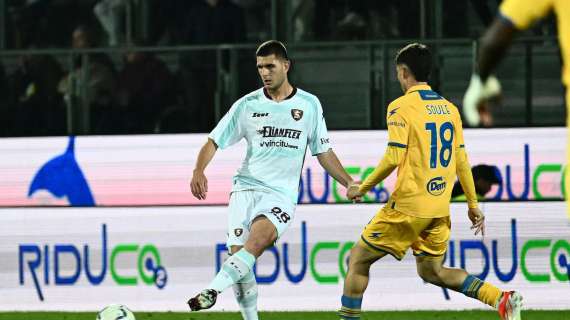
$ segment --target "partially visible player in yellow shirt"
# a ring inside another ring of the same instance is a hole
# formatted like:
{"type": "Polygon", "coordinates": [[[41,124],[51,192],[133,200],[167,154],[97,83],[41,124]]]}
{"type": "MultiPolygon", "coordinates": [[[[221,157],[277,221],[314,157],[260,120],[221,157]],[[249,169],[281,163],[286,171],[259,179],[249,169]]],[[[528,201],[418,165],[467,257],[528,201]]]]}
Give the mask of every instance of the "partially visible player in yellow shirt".
{"type": "MultiPolygon", "coordinates": [[[[480,40],[480,44],[477,73],[472,76],[470,84],[465,94],[463,107],[466,120],[470,125],[475,126],[481,121],[476,108],[486,100],[490,74],[504,57],[511,44],[513,38],[518,31],[527,29],[540,19],[551,13],[556,13],[559,44],[561,49],[563,62],[562,81],[566,89],[567,126],[570,126],[570,65],[570,18],[570,0],[503,0],[499,10],[499,15],[480,40]]],[[[570,178],[566,178],[565,184],[565,190],[570,190],[570,178]]],[[[567,162],[570,163],[570,145],[567,145],[567,162]]],[[[567,201],[567,215],[570,219],[570,205],[567,201]]],[[[570,144],[570,129],[566,135],[570,144]]],[[[570,177],[567,170],[565,176],[570,177]]],[[[565,196],[568,202],[570,197],[565,196]]]]}
{"type": "Polygon", "coordinates": [[[399,168],[395,190],[387,203],[366,226],[358,243],[352,248],[339,313],[341,319],[360,320],[361,301],[369,280],[369,269],[373,263],[389,253],[400,261],[411,246],[416,259],[418,274],[425,281],[438,286],[458,291],[498,309],[501,319],[520,319],[523,298],[515,291],[506,292],[469,274],[464,270],[443,267],[444,255],[447,249],[450,233],[449,207],[452,188],[457,175],[467,198],[469,217],[476,235],[480,232],[484,234],[484,214],[479,210],[473,178],[464,145],[461,119],[457,108],[430,88],[427,82],[431,70],[432,60],[430,51],[425,45],[414,43],[401,49],[396,56],[397,77],[405,94],[391,103],[387,109],[388,143],[385,155],[378,166],[357,189],[353,188],[348,191],[349,199],[359,199],[389,175],[394,169],[399,168]]]}

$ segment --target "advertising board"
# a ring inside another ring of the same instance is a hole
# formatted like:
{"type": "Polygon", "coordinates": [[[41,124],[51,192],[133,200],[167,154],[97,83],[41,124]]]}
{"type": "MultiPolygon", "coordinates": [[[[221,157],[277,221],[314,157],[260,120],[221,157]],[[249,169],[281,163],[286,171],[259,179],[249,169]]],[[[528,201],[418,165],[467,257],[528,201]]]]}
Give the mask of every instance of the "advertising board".
{"type": "MultiPolygon", "coordinates": [[[[0,310],[95,310],[112,303],[123,303],[135,310],[165,310],[186,311],[186,299],[207,286],[226,257],[226,208],[222,206],[107,208],[0,208],[1,234],[0,241],[0,310]]],[[[470,272],[505,289],[515,289],[523,293],[527,308],[550,309],[570,308],[568,297],[570,266],[570,223],[566,216],[563,202],[503,202],[482,204],[487,217],[487,235],[483,238],[473,235],[466,214],[466,204],[452,204],[452,236],[446,256],[446,265],[465,268],[470,272]]],[[[365,225],[379,208],[379,204],[357,204],[335,205],[299,205],[293,225],[277,244],[261,257],[256,267],[260,295],[259,304],[261,310],[334,310],[338,308],[349,250],[365,225]]],[[[409,252],[401,263],[388,256],[372,266],[370,285],[364,300],[364,308],[368,310],[401,309],[458,309],[487,307],[460,294],[426,284],[417,276],[413,256],[409,252]]],[[[215,310],[238,310],[230,289],[219,297],[215,310]]]]}
{"type": "MultiPolygon", "coordinates": [[[[206,171],[209,182],[208,199],[201,201],[194,199],[189,192],[189,182],[198,152],[207,138],[204,134],[175,135],[101,136],[37,138],[3,138],[0,148],[0,206],[134,206],[159,205],[227,204],[232,178],[245,156],[245,141],[218,152],[206,171]]],[[[472,165],[485,164],[494,166],[501,183],[490,191],[485,197],[497,200],[527,200],[562,199],[562,180],[564,176],[566,136],[564,128],[526,128],[522,129],[477,129],[465,130],[465,141],[472,165]]],[[[387,131],[330,131],[330,139],[334,150],[347,170],[355,179],[360,180],[370,174],[381,158],[387,144],[387,131]]],[[[315,157],[308,155],[300,179],[299,203],[340,203],[346,201],[342,187],[325,173],[315,157]]],[[[376,187],[365,197],[365,201],[386,201],[393,189],[396,180],[394,174],[381,185],[376,187]]]]}

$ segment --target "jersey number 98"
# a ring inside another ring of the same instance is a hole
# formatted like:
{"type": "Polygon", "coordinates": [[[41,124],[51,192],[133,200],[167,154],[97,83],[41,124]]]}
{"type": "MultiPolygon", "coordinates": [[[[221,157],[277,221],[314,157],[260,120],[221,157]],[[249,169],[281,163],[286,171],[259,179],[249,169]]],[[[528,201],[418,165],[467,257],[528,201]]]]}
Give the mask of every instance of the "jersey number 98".
{"type": "MultiPolygon", "coordinates": [[[[453,126],[451,122],[446,122],[440,125],[439,132],[439,138],[441,142],[441,148],[439,151],[439,161],[443,167],[447,167],[450,162],[452,154],[453,138],[454,133],[453,126]]],[[[430,122],[431,123],[426,123],[425,128],[429,132],[431,137],[430,158],[430,168],[437,168],[438,148],[438,132],[436,123],[430,122]]]]}

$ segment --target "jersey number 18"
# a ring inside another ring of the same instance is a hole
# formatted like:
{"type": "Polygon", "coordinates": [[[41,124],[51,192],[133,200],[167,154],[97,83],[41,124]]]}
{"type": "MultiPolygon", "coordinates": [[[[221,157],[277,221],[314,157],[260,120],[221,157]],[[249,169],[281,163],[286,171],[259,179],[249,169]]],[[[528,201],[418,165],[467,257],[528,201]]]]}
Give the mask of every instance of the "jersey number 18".
{"type": "MultiPolygon", "coordinates": [[[[448,166],[452,156],[453,136],[454,135],[453,126],[451,122],[446,122],[440,125],[439,132],[439,136],[441,143],[441,148],[439,151],[439,159],[441,166],[446,167],[448,166]],[[449,131],[449,136],[450,137],[446,138],[446,132],[449,131]]],[[[431,137],[430,150],[430,168],[437,168],[438,148],[438,132],[436,123],[430,122],[431,123],[426,123],[425,128],[429,132],[431,137]]]]}

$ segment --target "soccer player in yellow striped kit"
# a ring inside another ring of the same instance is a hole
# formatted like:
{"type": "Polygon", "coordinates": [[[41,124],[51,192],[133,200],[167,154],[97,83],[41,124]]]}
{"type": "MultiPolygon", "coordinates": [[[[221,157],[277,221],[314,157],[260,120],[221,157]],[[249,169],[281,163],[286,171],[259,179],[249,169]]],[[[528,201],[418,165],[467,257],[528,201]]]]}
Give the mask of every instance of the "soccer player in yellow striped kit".
{"type": "Polygon", "coordinates": [[[461,118],[457,108],[430,88],[427,82],[431,69],[432,59],[430,51],[425,45],[414,43],[400,49],[395,60],[398,80],[405,94],[391,103],[387,109],[388,144],[384,157],[376,168],[362,183],[358,189],[354,188],[348,192],[349,199],[359,199],[398,167],[398,176],[395,189],[387,203],[366,226],[359,241],[352,249],[339,314],[342,319],[360,319],[361,301],[369,281],[369,269],[373,263],[388,254],[399,260],[403,258],[407,250],[411,247],[416,258],[418,275],[425,281],[438,286],[461,292],[469,297],[477,299],[497,309],[501,319],[519,319],[522,306],[522,298],[519,293],[512,291],[502,291],[491,284],[468,274],[465,270],[443,267],[444,255],[447,249],[450,232],[449,206],[452,188],[457,175],[466,195],[468,207],[468,216],[476,235],[480,232],[484,234],[484,214],[479,210],[473,179],[464,144],[461,118]]]}

